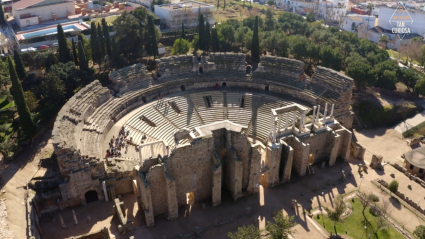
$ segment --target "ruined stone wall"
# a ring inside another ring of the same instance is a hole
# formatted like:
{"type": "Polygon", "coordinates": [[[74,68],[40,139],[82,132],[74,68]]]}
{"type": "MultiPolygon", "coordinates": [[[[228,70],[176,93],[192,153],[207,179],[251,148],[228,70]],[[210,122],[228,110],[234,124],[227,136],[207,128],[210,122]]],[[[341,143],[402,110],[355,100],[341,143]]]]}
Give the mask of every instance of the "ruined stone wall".
{"type": "Polygon", "coordinates": [[[167,191],[166,192],[167,187],[164,175],[164,169],[163,165],[159,164],[158,165],[152,166],[146,174],[146,179],[149,183],[151,192],[152,200],[153,212],[155,216],[162,214],[167,213],[168,210],[167,191]]]}
{"type": "Polygon", "coordinates": [[[213,165],[211,161],[211,156],[214,150],[214,139],[211,137],[204,137],[193,141],[192,141],[191,145],[186,145],[176,148],[167,159],[165,163],[168,172],[171,177],[174,178],[176,183],[177,199],[179,206],[186,205],[186,193],[194,192],[195,196],[195,201],[200,201],[211,197],[212,193],[213,172],[212,171],[213,165]]]}
{"type": "Polygon", "coordinates": [[[292,167],[299,176],[304,176],[306,173],[307,168],[308,164],[309,154],[310,150],[309,149],[309,144],[306,144],[300,141],[297,137],[291,136],[283,140],[288,144],[288,145],[292,147],[294,151],[293,158],[292,167]]]}
{"type": "Polygon", "coordinates": [[[310,145],[309,150],[309,154],[313,154],[315,162],[317,162],[327,158],[329,158],[334,141],[332,136],[333,132],[330,130],[328,131],[322,131],[316,134],[310,135],[310,137],[306,137],[301,139],[302,142],[310,145]]]}
{"type": "Polygon", "coordinates": [[[295,80],[300,80],[300,75],[301,77],[304,73],[304,67],[305,63],[301,61],[298,60],[281,57],[269,56],[262,56],[259,65],[264,67],[264,71],[272,75],[276,75],[276,74],[294,77],[295,80]]]}
{"type": "Polygon", "coordinates": [[[280,139],[281,147],[281,159],[279,172],[282,184],[289,181],[291,177],[292,165],[293,163],[294,149],[290,146],[284,141],[280,139]]]}
{"type": "Polygon", "coordinates": [[[352,136],[352,132],[346,129],[346,128],[342,128],[340,129],[335,131],[336,133],[340,135],[341,139],[340,140],[339,147],[340,147],[338,151],[337,157],[341,157],[344,161],[347,161],[349,159],[350,151],[350,147],[352,136]]]}
{"type": "Polygon", "coordinates": [[[122,68],[112,72],[109,74],[109,78],[112,83],[112,88],[116,91],[120,91],[122,87],[128,88],[134,85],[143,81],[151,80],[152,78],[151,74],[147,71],[146,66],[143,65],[139,63],[133,65],[122,68]]]}
{"type": "Polygon", "coordinates": [[[143,211],[142,215],[146,216],[144,217],[145,220],[148,227],[154,226],[154,216],[152,202],[152,197],[149,183],[147,182],[144,174],[138,171],[138,169],[136,166],[135,170],[138,175],[135,177],[137,182],[138,187],[141,205],[139,205],[139,210],[143,211]]]}
{"type": "Polygon", "coordinates": [[[242,192],[242,188],[243,168],[242,162],[237,156],[235,151],[232,147],[231,149],[226,151],[226,155],[223,163],[222,161],[224,171],[223,172],[223,185],[231,194],[234,200],[241,196],[242,192]]]}

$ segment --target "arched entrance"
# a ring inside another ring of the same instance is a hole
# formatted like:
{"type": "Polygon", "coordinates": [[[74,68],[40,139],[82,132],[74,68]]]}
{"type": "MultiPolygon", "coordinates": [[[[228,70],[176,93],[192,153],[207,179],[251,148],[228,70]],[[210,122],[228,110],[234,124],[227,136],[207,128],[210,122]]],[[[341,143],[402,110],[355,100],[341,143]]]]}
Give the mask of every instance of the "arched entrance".
{"type": "Polygon", "coordinates": [[[269,91],[269,86],[265,86],[265,91],[269,91]]]}
{"type": "Polygon", "coordinates": [[[199,73],[202,74],[203,74],[203,68],[201,67],[199,67],[199,73]]]}
{"type": "Polygon", "coordinates": [[[146,103],[147,101],[145,96],[143,96],[142,99],[143,103],[146,103]]]}
{"type": "Polygon", "coordinates": [[[94,202],[99,200],[98,197],[98,195],[96,191],[95,190],[91,190],[85,193],[85,198],[87,203],[94,202]]]}
{"type": "Polygon", "coordinates": [[[222,85],[223,88],[226,88],[227,86],[226,82],[223,82],[222,85]]]}
{"type": "Polygon", "coordinates": [[[250,74],[251,72],[251,66],[247,66],[246,69],[246,74],[250,74]]]}
{"type": "Polygon", "coordinates": [[[181,85],[181,87],[180,87],[182,91],[185,91],[185,85],[181,85]]]}

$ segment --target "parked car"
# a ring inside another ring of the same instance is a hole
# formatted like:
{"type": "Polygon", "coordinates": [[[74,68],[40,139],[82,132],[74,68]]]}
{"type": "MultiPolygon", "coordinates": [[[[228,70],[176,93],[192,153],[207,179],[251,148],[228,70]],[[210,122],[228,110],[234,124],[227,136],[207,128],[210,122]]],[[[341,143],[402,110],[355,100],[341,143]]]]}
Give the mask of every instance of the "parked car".
{"type": "Polygon", "coordinates": [[[41,45],[40,49],[46,49],[50,47],[46,45],[41,45]]]}
{"type": "Polygon", "coordinates": [[[27,52],[33,51],[37,51],[37,49],[33,47],[28,47],[30,48],[21,49],[21,51],[22,53],[27,52]]]}
{"type": "Polygon", "coordinates": [[[53,42],[53,47],[58,47],[58,42],[54,43],[53,42]]]}

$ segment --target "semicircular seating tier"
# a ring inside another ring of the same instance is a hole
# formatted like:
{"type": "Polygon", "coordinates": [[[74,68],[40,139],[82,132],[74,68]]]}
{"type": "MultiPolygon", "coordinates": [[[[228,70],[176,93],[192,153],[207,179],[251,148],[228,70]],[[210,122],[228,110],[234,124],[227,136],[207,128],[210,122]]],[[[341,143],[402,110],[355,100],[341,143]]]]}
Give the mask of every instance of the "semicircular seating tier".
{"type": "MultiPolygon", "coordinates": [[[[61,172],[64,176],[83,170],[90,170],[93,178],[100,177],[106,173],[104,167],[99,163],[104,157],[103,143],[107,134],[116,123],[131,112],[124,125],[136,143],[141,142],[143,136],[147,136],[147,141],[163,140],[167,146],[172,148],[185,143],[190,143],[188,139],[176,140],[175,133],[182,130],[187,130],[197,137],[196,127],[220,121],[227,120],[245,127],[245,134],[253,140],[265,144],[269,138],[273,115],[270,110],[290,105],[295,102],[306,107],[320,105],[322,110],[328,105],[328,113],[333,103],[333,115],[345,128],[351,128],[352,116],[350,105],[353,80],[345,75],[323,67],[318,67],[310,79],[304,73],[304,63],[300,61],[281,57],[263,56],[258,66],[248,66],[244,54],[230,53],[212,53],[208,56],[181,55],[157,59],[157,69],[151,73],[140,63],[114,71],[108,76],[112,84],[109,89],[102,86],[99,81],[95,81],[80,90],[62,107],[55,122],[53,132],[53,141],[61,172]]],[[[300,117],[297,111],[279,115],[279,128],[283,128],[295,117],[300,117]]]]}

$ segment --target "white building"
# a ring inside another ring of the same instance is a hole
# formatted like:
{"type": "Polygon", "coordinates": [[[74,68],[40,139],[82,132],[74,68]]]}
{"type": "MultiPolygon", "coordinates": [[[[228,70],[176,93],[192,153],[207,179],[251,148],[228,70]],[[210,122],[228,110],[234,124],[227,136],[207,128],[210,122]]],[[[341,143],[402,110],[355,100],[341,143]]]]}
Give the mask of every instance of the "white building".
{"type": "Polygon", "coordinates": [[[308,12],[313,11],[316,7],[318,2],[316,1],[296,0],[276,0],[276,5],[280,8],[289,9],[293,9],[294,7],[296,11],[299,12],[308,12]]]}
{"type": "Polygon", "coordinates": [[[375,26],[375,22],[376,18],[373,16],[361,15],[357,14],[353,14],[351,15],[347,15],[344,19],[341,25],[341,29],[345,30],[343,31],[348,31],[355,32],[358,26],[360,26],[362,24],[367,25],[369,29],[375,26]]]}
{"type": "Polygon", "coordinates": [[[187,1],[174,4],[154,5],[154,13],[161,19],[161,23],[164,23],[167,27],[172,29],[176,29],[180,28],[183,22],[186,28],[195,27],[198,25],[198,14],[201,13],[204,15],[204,19],[209,22],[211,26],[214,25],[214,14],[213,16],[214,9],[214,5],[193,1],[187,1]]]}
{"type": "Polygon", "coordinates": [[[24,27],[39,24],[44,21],[53,21],[58,19],[65,18],[71,15],[75,15],[74,0],[22,0],[12,4],[12,12],[16,22],[20,27],[24,27]]]}
{"type": "Polygon", "coordinates": [[[322,17],[326,19],[330,19],[332,20],[339,21],[346,16],[347,12],[346,5],[339,4],[338,1],[323,1],[319,3],[318,14],[322,17]]]}
{"type": "Polygon", "coordinates": [[[378,44],[379,42],[379,38],[383,35],[387,35],[389,39],[389,41],[387,45],[387,48],[396,50],[402,45],[404,45],[409,44],[410,40],[415,37],[421,37],[420,35],[413,33],[414,34],[405,35],[402,40],[397,34],[392,33],[392,29],[385,29],[379,26],[376,26],[371,28],[366,31],[363,29],[363,25],[361,25],[358,31],[358,36],[362,38],[366,38],[373,42],[378,44]]]}
{"type": "MultiPolygon", "coordinates": [[[[410,16],[413,21],[412,25],[406,23],[406,27],[409,28],[411,33],[415,33],[423,37],[425,36],[425,12],[418,10],[408,8],[406,9],[410,16]]],[[[384,29],[388,29],[390,30],[393,28],[398,27],[390,23],[390,20],[396,9],[396,8],[385,7],[381,7],[379,11],[379,13],[377,25],[384,29]]]]}

